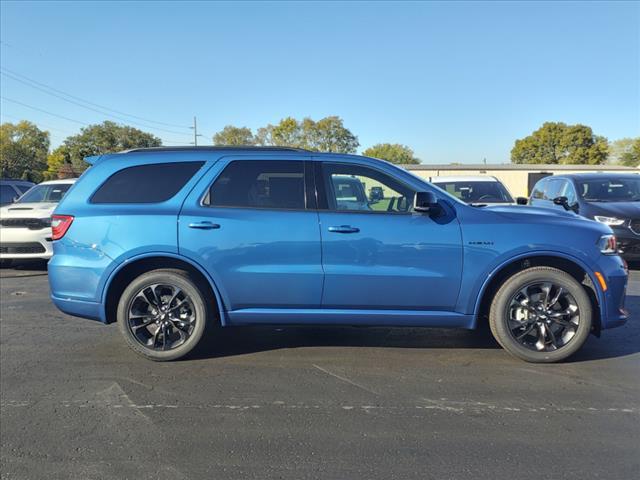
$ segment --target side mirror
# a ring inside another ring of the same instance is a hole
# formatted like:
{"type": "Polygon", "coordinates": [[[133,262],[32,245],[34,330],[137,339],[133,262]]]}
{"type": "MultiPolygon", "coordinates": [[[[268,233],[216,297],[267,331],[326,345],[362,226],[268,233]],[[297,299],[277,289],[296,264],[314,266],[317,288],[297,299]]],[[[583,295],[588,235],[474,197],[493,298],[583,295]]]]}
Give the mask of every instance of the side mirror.
{"type": "Polygon", "coordinates": [[[427,213],[431,214],[439,211],[441,207],[438,203],[438,200],[436,196],[433,192],[417,192],[415,196],[414,211],[423,213],[427,213]]]}
{"type": "Polygon", "coordinates": [[[519,205],[528,205],[528,198],[526,197],[517,197],[516,200],[516,204],[519,205]]]}
{"type": "Polygon", "coordinates": [[[565,210],[570,211],[577,213],[579,208],[577,203],[570,205],[567,197],[565,196],[560,196],[553,199],[553,203],[556,205],[562,206],[565,210]]]}

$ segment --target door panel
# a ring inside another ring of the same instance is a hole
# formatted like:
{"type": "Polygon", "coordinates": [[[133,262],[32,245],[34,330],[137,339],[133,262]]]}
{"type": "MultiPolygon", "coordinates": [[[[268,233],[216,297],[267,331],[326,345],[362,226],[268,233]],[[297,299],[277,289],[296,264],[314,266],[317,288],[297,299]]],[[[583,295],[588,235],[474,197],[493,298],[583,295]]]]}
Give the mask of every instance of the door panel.
{"type": "Polygon", "coordinates": [[[381,214],[334,213],[319,213],[322,232],[322,250],[325,281],[322,303],[323,307],[336,308],[440,310],[452,310],[456,302],[460,285],[462,265],[462,252],[460,227],[455,219],[446,224],[437,224],[428,215],[415,214],[403,215],[381,214]],[[351,233],[330,232],[330,227],[346,225],[359,231],[351,233]]]}
{"type": "Polygon", "coordinates": [[[259,165],[243,159],[237,169],[228,161],[215,171],[219,172],[202,205],[199,200],[213,179],[209,179],[203,187],[199,184],[186,201],[179,219],[179,252],[196,261],[205,268],[212,277],[221,293],[227,311],[251,308],[269,308],[316,307],[320,306],[323,277],[321,262],[320,236],[317,211],[305,210],[304,190],[301,166],[303,162],[294,160],[283,166],[286,161],[272,162],[258,159],[259,165]]]}
{"type": "Polygon", "coordinates": [[[322,254],[325,279],[322,302],[324,308],[423,310],[453,310],[456,303],[462,274],[462,244],[460,227],[452,207],[436,221],[427,215],[410,212],[415,192],[387,174],[367,167],[350,164],[325,164],[318,170],[327,200],[327,211],[319,211],[322,240],[322,254]],[[360,190],[352,187],[345,187],[347,178],[360,181],[365,191],[364,198],[369,199],[369,206],[359,197],[348,197],[340,192],[360,190]]]}

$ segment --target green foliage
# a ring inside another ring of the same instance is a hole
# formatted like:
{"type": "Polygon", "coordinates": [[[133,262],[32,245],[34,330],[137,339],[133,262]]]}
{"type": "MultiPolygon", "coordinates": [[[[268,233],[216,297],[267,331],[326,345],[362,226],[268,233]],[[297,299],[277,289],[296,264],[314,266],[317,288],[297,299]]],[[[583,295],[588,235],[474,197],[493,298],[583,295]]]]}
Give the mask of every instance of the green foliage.
{"type": "Polygon", "coordinates": [[[72,166],[74,173],[79,174],[89,166],[83,161],[84,157],[109,153],[135,148],[154,147],[161,146],[161,140],[153,135],[132,127],[118,124],[110,121],[106,121],[101,124],[93,125],[83,128],[79,134],[65,139],[62,152],[72,166]]]}
{"type": "Polygon", "coordinates": [[[414,156],[413,150],[407,146],[399,144],[381,143],[383,144],[377,144],[363,151],[363,155],[380,159],[386,160],[392,163],[399,164],[419,164],[420,160],[414,156]]]}
{"type": "Polygon", "coordinates": [[[230,125],[226,125],[223,130],[214,134],[213,139],[214,145],[242,146],[255,145],[256,141],[252,132],[248,127],[237,127],[230,125]]]}
{"type": "MultiPolygon", "coordinates": [[[[74,173],[68,149],[62,144],[47,156],[47,170],[43,174],[44,180],[51,180],[66,177],[66,172],[74,173]]],[[[70,175],[70,177],[74,177],[78,175],[70,175]]]]}
{"type": "Polygon", "coordinates": [[[265,127],[259,128],[255,136],[255,142],[259,145],[292,147],[324,152],[341,153],[354,153],[359,145],[357,137],[344,126],[342,119],[336,116],[330,116],[317,121],[307,117],[300,121],[290,117],[283,119],[276,125],[269,124],[265,127]]]}
{"type": "Polygon", "coordinates": [[[546,122],[530,136],[516,141],[511,153],[511,159],[513,163],[522,164],[584,164],[595,165],[604,163],[607,159],[608,151],[608,143],[605,137],[594,135],[590,127],[583,125],[569,125],[559,122],[546,122]]]}
{"type": "Polygon", "coordinates": [[[0,126],[0,177],[19,178],[37,182],[41,181],[42,177],[41,171],[45,169],[47,155],[50,143],[48,132],[40,130],[36,125],[27,121],[21,121],[17,124],[5,123],[0,126]]]}
{"type": "Polygon", "coordinates": [[[636,167],[640,165],[640,137],[634,138],[623,138],[611,143],[609,146],[609,156],[613,163],[619,163],[623,165],[636,167]]]}

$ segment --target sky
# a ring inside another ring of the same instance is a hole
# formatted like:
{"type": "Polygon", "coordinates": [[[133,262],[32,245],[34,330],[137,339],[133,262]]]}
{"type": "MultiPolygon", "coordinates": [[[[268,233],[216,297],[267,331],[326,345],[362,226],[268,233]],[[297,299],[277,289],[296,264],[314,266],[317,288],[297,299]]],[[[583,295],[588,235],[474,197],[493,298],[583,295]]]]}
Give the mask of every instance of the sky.
{"type": "Polygon", "coordinates": [[[506,163],[515,140],[530,134],[546,121],[587,124],[610,140],[640,135],[640,2],[232,2],[1,2],[0,9],[1,122],[29,119],[50,132],[53,147],[84,126],[108,120],[126,123],[159,136],[165,144],[186,144],[194,139],[190,125],[196,115],[202,144],[211,144],[212,134],[229,124],[255,129],[288,116],[317,119],[338,114],[360,141],[360,151],[378,142],[407,144],[424,163],[506,163]],[[27,85],[28,79],[78,98],[76,105],[27,85]],[[85,108],[87,102],[108,108],[116,118],[85,108]]]}

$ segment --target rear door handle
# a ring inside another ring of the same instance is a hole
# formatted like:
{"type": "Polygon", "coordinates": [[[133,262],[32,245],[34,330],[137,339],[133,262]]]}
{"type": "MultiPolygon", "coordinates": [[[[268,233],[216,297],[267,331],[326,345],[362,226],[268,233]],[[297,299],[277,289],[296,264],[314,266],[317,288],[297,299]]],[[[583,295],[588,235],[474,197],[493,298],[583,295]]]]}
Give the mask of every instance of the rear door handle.
{"type": "Polygon", "coordinates": [[[361,230],[358,228],[347,225],[342,225],[340,226],[332,226],[328,227],[328,231],[330,232],[339,233],[357,233],[361,230]]]}
{"type": "Polygon", "coordinates": [[[203,222],[198,222],[190,223],[188,226],[189,228],[206,230],[215,229],[219,229],[221,225],[206,221],[201,221],[203,222]]]}

